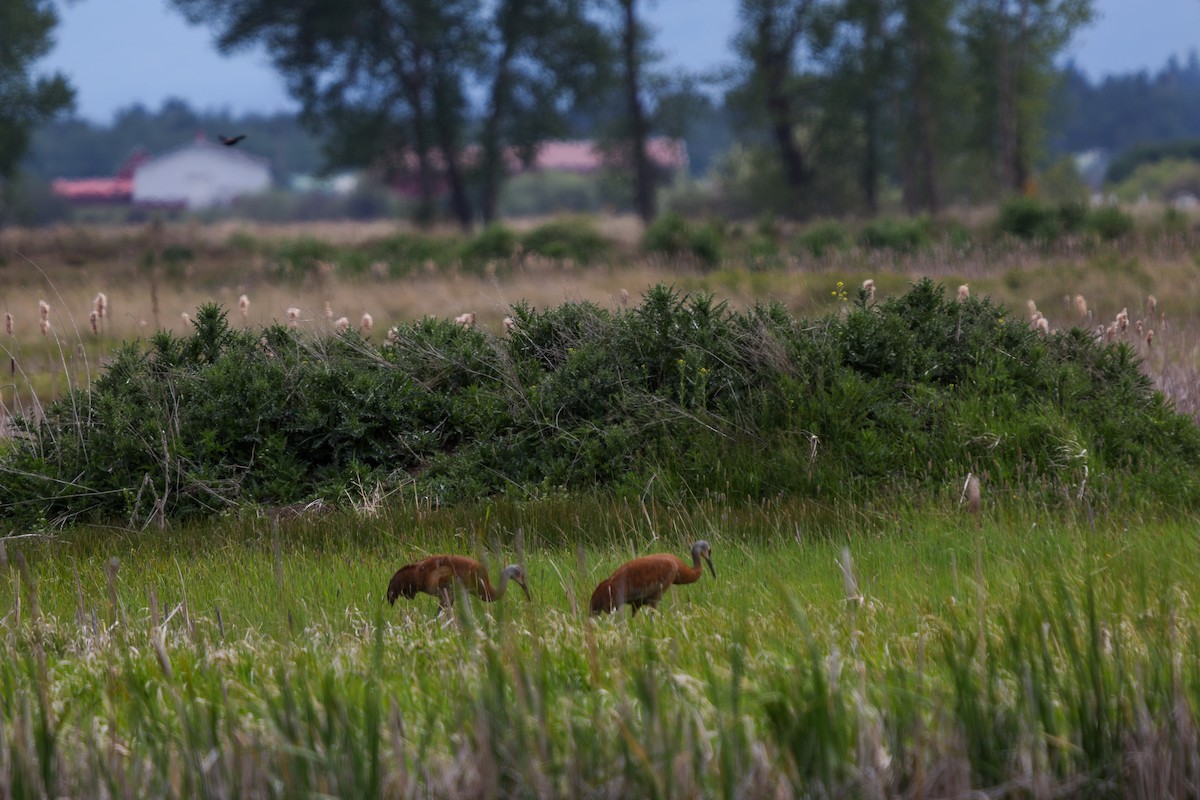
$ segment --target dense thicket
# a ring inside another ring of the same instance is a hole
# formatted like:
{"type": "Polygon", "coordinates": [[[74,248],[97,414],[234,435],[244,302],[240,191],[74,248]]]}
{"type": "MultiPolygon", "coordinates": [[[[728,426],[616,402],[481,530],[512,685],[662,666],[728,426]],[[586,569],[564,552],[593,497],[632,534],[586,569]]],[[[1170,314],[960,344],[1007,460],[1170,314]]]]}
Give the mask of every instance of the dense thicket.
{"type": "Polygon", "coordinates": [[[765,498],[788,492],[831,500],[944,492],[973,471],[998,490],[1031,491],[1049,501],[1101,503],[1114,497],[1194,505],[1200,497],[1194,466],[1200,454],[1200,432],[1150,388],[1128,347],[1099,345],[1078,329],[1042,338],[986,300],[950,301],[939,286],[924,280],[904,295],[877,305],[846,299],[845,313],[814,321],[795,320],[777,305],[734,311],[707,298],[655,287],[638,307],[613,312],[588,304],[514,309],[515,327],[504,339],[432,318],[399,326],[378,346],[353,334],[315,336],[278,327],[256,332],[233,330],[215,305],[201,309],[190,337],[159,333],[149,343],[124,346],[94,385],[55,405],[2,453],[0,505],[5,515],[29,524],[87,518],[147,519],[213,513],[243,502],[288,503],[318,496],[339,503],[402,487],[404,496],[450,501],[496,493],[603,489],[676,498],[717,492],[728,497],[765,498]]]}

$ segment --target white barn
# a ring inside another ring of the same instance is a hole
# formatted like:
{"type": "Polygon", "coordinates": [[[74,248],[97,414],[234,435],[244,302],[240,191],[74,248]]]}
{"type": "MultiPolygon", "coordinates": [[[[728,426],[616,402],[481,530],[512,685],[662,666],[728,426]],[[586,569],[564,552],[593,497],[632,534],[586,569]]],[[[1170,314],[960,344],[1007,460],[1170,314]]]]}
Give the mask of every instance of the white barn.
{"type": "Polygon", "coordinates": [[[238,196],[267,190],[271,184],[270,168],[266,160],[249,155],[234,148],[212,142],[201,135],[191,143],[149,160],[139,166],[133,174],[132,202],[139,204],[182,206],[192,210],[227,204],[238,196]]]}

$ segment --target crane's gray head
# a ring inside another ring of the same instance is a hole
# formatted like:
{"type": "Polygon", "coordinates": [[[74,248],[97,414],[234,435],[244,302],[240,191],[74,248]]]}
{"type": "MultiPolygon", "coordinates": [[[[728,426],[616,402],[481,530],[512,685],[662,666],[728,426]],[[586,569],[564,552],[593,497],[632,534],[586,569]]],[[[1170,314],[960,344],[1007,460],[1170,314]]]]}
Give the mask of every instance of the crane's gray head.
{"type": "Polygon", "coordinates": [[[706,541],[700,540],[693,545],[692,549],[693,563],[698,564],[701,558],[708,564],[710,571],[715,579],[715,570],[711,558],[711,545],[706,541]]]}
{"type": "Polygon", "coordinates": [[[531,602],[531,596],[527,586],[525,573],[523,569],[520,565],[513,564],[506,567],[503,573],[507,578],[511,579],[521,587],[527,598],[531,602]]]}

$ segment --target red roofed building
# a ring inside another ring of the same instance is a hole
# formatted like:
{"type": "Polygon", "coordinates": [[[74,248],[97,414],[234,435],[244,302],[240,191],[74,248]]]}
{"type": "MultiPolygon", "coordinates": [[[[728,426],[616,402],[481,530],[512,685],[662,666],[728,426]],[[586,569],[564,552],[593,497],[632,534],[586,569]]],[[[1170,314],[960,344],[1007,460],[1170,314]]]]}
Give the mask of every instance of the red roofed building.
{"type": "MultiPolygon", "coordinates": [[[[590,140],[551,140],[540,143],[530,164],[524,164],[516,148],[508,147],[504,152],[505,170],[509,175],[537,171],[550,171],[591,174],[607,168],[618,169],[627,168],[619,148],[607,149],[590,140]]],[[[687,145],[683,140],[664,137],[650,137],[645,144],[652,168],[663,174],[670,174],[688,167],[687,145]]],[[[415,198],[420,195],[417,155],[411,150],[405,150],[400,160],[401,168],[392,185],[404,195],[415,198]]],[[[448,187],[445,177],[445,162],[440,151],[435,148],[429,152],[429,162],[433,170],[438,194],[444,193],[448,187]]],[[[462,167],[469,169],[477,167],[482,151],[478,145],[472,145],[463,149],[460,157],[462,167]]]]}
{"type": "Polygon", "coordinates": [[[103,177],[76,179],[57,179],[51,182],[51,191],[55,195],[77,204],[116,204],[131,203],[133,194],[133,174],[137,167],[149,160],[150,154],[139,147],[124,162],[113,177],[103,177]]]}

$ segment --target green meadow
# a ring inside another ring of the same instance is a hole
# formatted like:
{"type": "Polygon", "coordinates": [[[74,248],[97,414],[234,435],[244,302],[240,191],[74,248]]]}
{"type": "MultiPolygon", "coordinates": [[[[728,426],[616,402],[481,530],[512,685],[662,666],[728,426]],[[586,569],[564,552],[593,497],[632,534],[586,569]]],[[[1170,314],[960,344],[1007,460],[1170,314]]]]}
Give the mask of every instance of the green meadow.
{"type": "Polygon", "coordinates": [[[429,512],[398,505],[371,517],[336,514],[292,520],[245,518],[139,533],[84,527],[49,538],[8,539],[5,547],[0,780],[11,795],[286,796],[958,796],[978,789],[996,796],[1158,796],[1196,781],[1195,722],[1200,693],[1195,586],[1200,567],[1195,523],[1068,512],[1049,514],[986,494],[980,524],[957,504],[889,512],[791,502],[668,505],[579,498],[495,503],[429,512]],[[476,553],[498,570],[512,560],[525,563],[534,601],[512,592],[496,604],[459,601],[451,618],[427,594],[387,607],[383,589],[397,566],[433,552],[476,553]],[[585,609],[593,586],[631,555],[660,551],[682,554],[701,536],[712,542],[717,577],[670,589],[657,611],[591,618],[585,609]]]}

